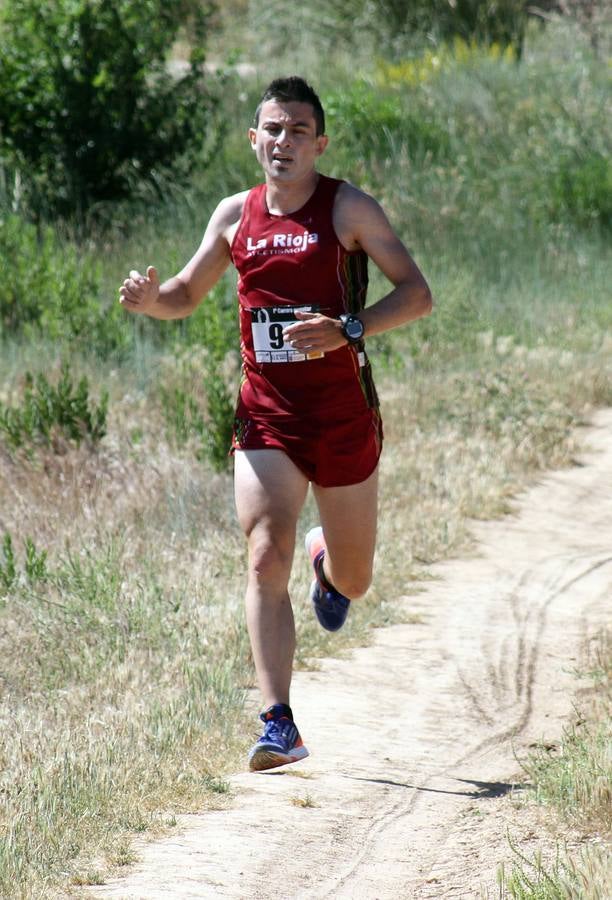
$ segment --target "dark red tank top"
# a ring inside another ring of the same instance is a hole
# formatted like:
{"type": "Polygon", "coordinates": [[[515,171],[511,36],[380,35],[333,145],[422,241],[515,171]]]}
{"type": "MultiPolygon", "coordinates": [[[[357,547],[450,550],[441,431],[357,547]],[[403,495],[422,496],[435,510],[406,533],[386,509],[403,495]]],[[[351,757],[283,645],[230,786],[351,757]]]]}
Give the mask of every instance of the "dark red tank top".
{"type": "Polygon", "coordinates": [[[287,215],[273,215],[268,211],[265,184],[253,188],[247,196],[239,226],[231,246],[231,256],[239,275],[238,288],[243,376],[240,392],[242,412],[256,418],[275,418],[357,411],[378,405],[370,367],[363,345],[343,347],[315,358],[307,358],[283,342],[282,331],[295,317],[295,308],[335,317],[345,312],[357,313],[364,307],[368,282],[366,254],[361,250],[347,251],[335,235],[332,218],[334,199],[341,181],[320,175],[314,193],[301,209],[287,215]]]}

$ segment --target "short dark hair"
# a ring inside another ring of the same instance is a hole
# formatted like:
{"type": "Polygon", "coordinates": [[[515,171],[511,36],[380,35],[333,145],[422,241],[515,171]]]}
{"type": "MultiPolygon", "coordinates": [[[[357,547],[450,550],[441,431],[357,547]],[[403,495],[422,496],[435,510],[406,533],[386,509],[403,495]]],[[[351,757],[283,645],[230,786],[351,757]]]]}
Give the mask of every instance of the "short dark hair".
{"type": "Polygon", "coordinates": [[[253,123],[257,127],[262,106],[266,101],[273,100],[284,102],[301,102],[308,103],[312,106],[316,125],[316,132],[317,136],[325,134],[325,114],[320,99],[312,87],[302,78],[298,76],[291,76],[283,78],[277,78],[270,83],[262,95],[256,110],[253,123]]]}

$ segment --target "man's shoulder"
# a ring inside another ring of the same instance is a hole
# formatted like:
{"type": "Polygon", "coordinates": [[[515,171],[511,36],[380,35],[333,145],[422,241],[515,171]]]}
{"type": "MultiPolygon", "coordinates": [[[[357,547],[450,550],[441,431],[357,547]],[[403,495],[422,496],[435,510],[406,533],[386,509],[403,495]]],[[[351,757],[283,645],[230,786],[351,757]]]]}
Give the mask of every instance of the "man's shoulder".
{"type": "Polygon", "coordinates": [[[364,212],[379,205],[373,197],[364,191],[347,181],[342,181],[338,187],[336,195],[336,206],[345,211],[354,213],[360,211],[364,212]]]}
{"type": "Polygon", "coordinates": [[[342,182],[338,189],[334,206],[334,223],[336,231],[342,242],[349,249],[354,249],[358,242],[356,235],[363,226],[368,226],[377,222],[382,214],[381,206],[372,196],[348,182],[342,182]]]}
{"type": "Polygon", "coordinates": [[[238,193],[228,196],[220,201],[213,215],[222,223],[226,225],[232,224],[240,219],[247,197],[250,192],[250,188],[238,193]]]}
{"type": "Polygon", "coordinates": [[[233,239],[242,217],[245,203],[251,189],[248,189],[226,197],[219,202],[211,217],[207,231],[207,233],[216,238],[221,238],[231,245],[233,239]]]}

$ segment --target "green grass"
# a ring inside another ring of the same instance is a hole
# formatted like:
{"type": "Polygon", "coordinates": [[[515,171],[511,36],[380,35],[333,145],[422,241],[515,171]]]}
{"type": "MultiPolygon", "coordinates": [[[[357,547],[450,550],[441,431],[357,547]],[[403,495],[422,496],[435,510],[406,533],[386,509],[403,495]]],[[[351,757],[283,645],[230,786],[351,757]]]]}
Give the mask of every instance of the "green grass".
{"type": "Polygon", "coordinates": [[[579,673],[583,682],[576,719],[566,727],[558,744],[540,745],[521,762],[531,787],[532,801],[553,809],[556,814],[556,829],[560,834],[568,827],[582,837],[583,850],[570,853],[559,847],[555,861],[544,863],[540,854],[530,859],[511,843],[517,861],[508,874],[502,869],[499,874],[500,896],[521,900],[571,900],[577,896],[586,900],[606,900],[612,888],[612,856],[610,842],[612,835],[612,760],[610,752],[612,740],[612,657],[609,636],[604,633],[597,642],[588,670],[579,673]]]}
{"type": "Polygon", "coordinates": [[[508,875],[504,869],[500,870],[498,879],[500,900],[564,900],[607,900],[612,886],[612,869],[608,855],[599,848],[595,847],[583,851],[576,859],[572,860],[559,851],[555,859],[550,863],[544,863],[540,854],[536,854],[532,860],[523,855],[518,848],[513,847],[518,863],[508,875]]]}
{"type": "Polygon", "coordinates": [[[558,747],[548,748],[540,747],[523,762],[524,770],[534,785],[537,802],[554,805],[568,822],[586,832],[593,831],[612,836],[612,760],[610,752],[612,745],[612,642],[604,635],[594,657],[591,670],[582,674],[583,680],[588,680],[588,688],[582,690],[586,695],[580,700],[576,720],[565,729],[558,747]]]}

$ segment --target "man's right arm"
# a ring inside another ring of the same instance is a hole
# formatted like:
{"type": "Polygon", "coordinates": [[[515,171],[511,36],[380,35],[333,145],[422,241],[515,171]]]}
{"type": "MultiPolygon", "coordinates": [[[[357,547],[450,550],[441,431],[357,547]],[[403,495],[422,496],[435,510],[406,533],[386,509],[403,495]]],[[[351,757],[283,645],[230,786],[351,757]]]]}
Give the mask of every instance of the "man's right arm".
{"type": "Polygon", "coordinates": [[[211,217],[200,246],[192,258],[178,274],[160,284],[155,268],[149,265],[145,276],[133,269],[120,288],[120,301],[126,310],[164,320],[184,318],[191,314],[224,273],[230,262],[230,241],[240,217],[247,191],[222,200],[211,217]]]}

